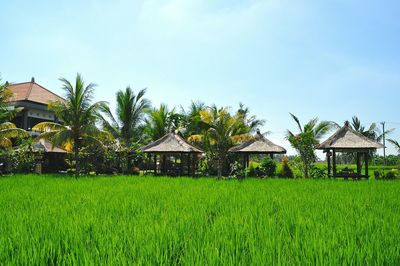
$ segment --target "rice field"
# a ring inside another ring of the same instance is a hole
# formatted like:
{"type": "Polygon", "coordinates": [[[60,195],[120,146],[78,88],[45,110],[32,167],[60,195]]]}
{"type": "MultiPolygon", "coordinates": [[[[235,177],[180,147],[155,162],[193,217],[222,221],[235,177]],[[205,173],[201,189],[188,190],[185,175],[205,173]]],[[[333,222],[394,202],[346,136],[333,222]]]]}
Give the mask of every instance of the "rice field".
{"type": "Polygon", "coordinates": [[[229,180],[152,177],[100,177],[75,179],[71,177],[21,175],[0,178],[0,264],[47,265],[64,264],[174,264],[226,265],[315,264],[373,264],[400,265],[400,181],[351,181],[317,180],[249,179],[243,181],[229,180]]]}

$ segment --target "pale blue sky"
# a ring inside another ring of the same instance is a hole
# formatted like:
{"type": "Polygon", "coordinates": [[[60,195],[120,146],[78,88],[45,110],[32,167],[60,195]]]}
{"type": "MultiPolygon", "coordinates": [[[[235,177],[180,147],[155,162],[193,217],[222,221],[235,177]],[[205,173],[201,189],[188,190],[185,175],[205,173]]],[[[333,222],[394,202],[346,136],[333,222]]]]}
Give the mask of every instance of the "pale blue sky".
{"type": "MultiPolygon", "coordinates": [[[[181,105],[188,106],[191,100],[201,100],[207,103],[236,107],[240,101],[249,106],[254,114],[267,121],[264,130],[271,130],[271,140],[290,148],[284,137],[284,130],[296,128],[288,113],[292,112],[298,115],[303,122],[315,116],[340,123],[356,114],[365,123],[388,121],[387,127],[399,127],[392,137],[400,140],[399,96],[400,90],[400,1],[366,1],[344,0],[332,1],[246,0],[206,1],[202,0],[88,1],[38,1],[0,0],[0,72],[3,79],[13,82],[28,81],[33,75],[38,83],[60,94],[59,77],[74,78],[76,72],[81,72],[86,80],[97,83],[96,100],[108,100],[113,104],[116,91],[129,85],[137,89],[147,87],[149,97],[156,106],[162,102],[170,106],[181,105]]],[[[394,149],[388,145],[388,152],[395,153],[394,149]]]]}

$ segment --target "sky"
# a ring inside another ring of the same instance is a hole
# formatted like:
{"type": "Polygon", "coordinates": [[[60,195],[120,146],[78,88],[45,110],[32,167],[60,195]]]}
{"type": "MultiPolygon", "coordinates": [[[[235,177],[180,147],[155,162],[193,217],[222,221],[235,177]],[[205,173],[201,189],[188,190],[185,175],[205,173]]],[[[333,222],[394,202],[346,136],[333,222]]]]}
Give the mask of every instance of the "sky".
{"type": "MultiPolygon", "coordinates": [[[[0,73],[3,81],[24,82],[34,77],[36,82],[62,96],[60,77],[73,80],[79,71],[87,82],[97,83],[95,99],[108,101],[115,108],[115,93],[129,85],[135,90],[147,88],[147,96],[155,106],[165,102],[169,107],[180,106],[187,107],[192,100],[200,100],[210,105],[229,106],[235,111],[240,101],[248,106],[253,114],[266,121],[261,131],[271,131],[268,138],[294,152],[285,138],[286,129],[297,130],[288,112],[296,114],[303,124],[314,117],[342,124],[356,114],[367,127],[373,122],[386,121],[386,128],[398,128],[390,137],[400,141],[400,119],[399,115],[400,81],[400,1],[316,0],[212,0],[148,0],[138,1],[116,0],[110,1],[80,0],[57,1],[45,0],[30,1],[12,0],[0,0],[0,73]]],[[[397,153],[391,145],[387,144],[387,153],[397,153]]]]}

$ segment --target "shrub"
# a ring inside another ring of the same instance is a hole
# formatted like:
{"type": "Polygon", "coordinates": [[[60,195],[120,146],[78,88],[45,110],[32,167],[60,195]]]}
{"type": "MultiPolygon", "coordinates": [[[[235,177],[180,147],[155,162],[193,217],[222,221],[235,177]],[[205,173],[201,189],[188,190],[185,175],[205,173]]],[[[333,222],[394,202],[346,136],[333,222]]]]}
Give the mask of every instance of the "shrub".
{"type": "Polygon", "coordinates": [[[257,172],[258,176],[263,177],[271,177],[275,176],[276,170],[276,163],[273,159],[268,156],[266,157],[264,157],[259,167],[257,172]]]}
{"type": "Polygon", "coordinates": [[[293,178],[293,172],[288,163],[289,160],[286,156],[282,158],[282,165],[280,175],[282,177],[289,178],[293,178]]]}
{"type": "Polygon", "coordinates": [[[312,165],[310,169],[309,176],[311,178],[327,178],[328,176],[325,168],[321,168],[314,165],[312,165]]]}
{"type": "Polygon", "coordinates": [[[246,171],[242,169],[242,165],[239,162],[235,161],[237,162],[233,162],[230,166],[231,171],[230,172],[230,178],[244,179],[243,178],[245,177],[246,173],[246,171]]]}
{"type": "Polygon", "coordinates": [[[388,172],[384,175],[384,179],[390,180],[392,179],[396,179],[397,175],[396,176],[396,171],[392,171],[394,170],[388,172]]]}
{"type": "Polygon", "coordinates": [[[255,163],[250,163],[246,170],[246,172],[247,176],[251,176],[254,177],[258,176],[258,165],[254,164],[255,163]]]}

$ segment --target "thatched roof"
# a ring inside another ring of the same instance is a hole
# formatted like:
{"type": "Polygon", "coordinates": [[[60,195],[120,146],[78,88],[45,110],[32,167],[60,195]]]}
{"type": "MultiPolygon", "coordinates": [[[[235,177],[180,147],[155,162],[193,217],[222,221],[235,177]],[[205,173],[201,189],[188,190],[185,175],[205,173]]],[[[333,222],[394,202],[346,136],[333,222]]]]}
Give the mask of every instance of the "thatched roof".
{"type": "Polygon", "coordinates": [[[241,153],[265,154],[285,154],[287,150],[280,146],[275,144],[266,138],[261,134],[259,130],[258,129],[256,136],[251,140],[243,143],[228,150],[230,151],[228,152],[241,153]]]}
{"type": "Polygon", "coordinates": [[[348,122],[346,121],[344,126],[336,131],[331,137],[317,146],[317,149],[331,149],[348,150],[367,149],[371,149],[384,148],[384,145],[377,142],[368,138],[360,133],[354,130],[350,127],[348,122]]]}
{"type": "Polygon", "coordinates": [[[56,146],[53,147],[53,145],[49,140],[41,139],[40,140],[36,142],[33,146],[34,151],[42,151],[46,153],[67,153],[67,151],[63,149],[56,146]]]}
{"type": "Polygon", "coordinates": [[[161,138],[141,148],[142,151],[146,153],[203,153],[203,151],[189,143],[182,137],[181,137],[177,131],[165,134],[162,138],[161,138]]]}

